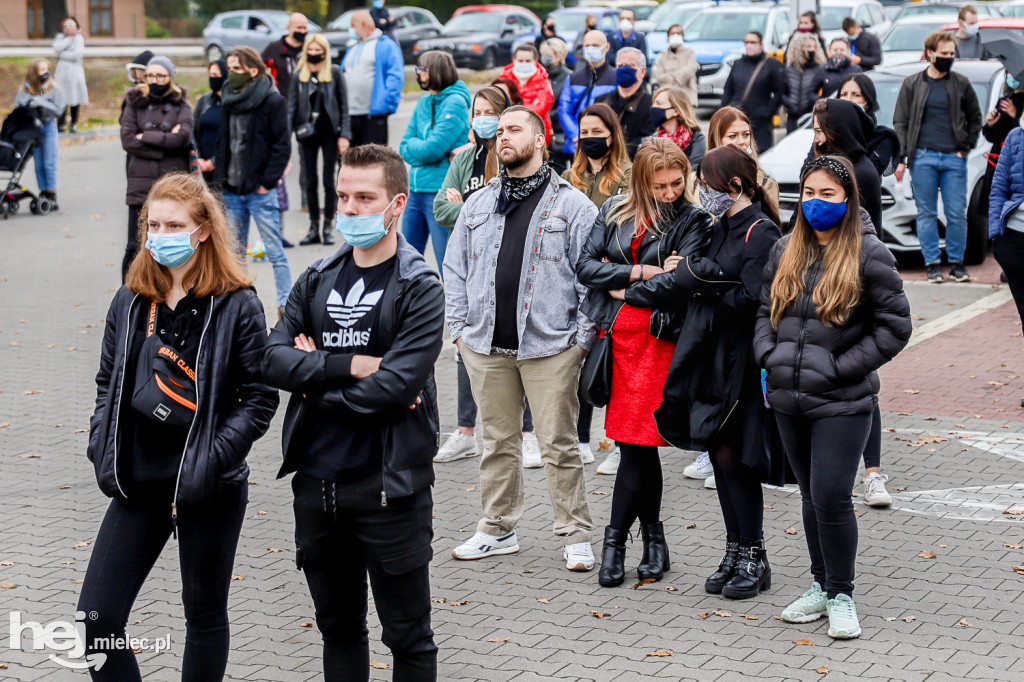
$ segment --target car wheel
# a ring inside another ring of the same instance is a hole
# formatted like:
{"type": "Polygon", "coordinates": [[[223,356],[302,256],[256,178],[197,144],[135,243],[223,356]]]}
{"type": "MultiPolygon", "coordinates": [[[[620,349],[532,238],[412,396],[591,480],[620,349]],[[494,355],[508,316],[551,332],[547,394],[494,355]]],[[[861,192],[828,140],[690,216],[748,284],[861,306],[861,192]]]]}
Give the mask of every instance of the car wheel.
{"type": "Polygon", "coordinates": [[[208,47],[206,51],[206,55],[207,61],[215,61],[219,60],[223,58],[223,51],[220,46],[213,44],[208,47]]]}
{"type": "Polygon", "coordinates": [[[982,199],[984,179],[980,179],[976,184],[972,193],[968,206],[967,227],[967,240],[964,258],[965,265],[976,265],[981,263],[985,260],[989,245],[987,213],[979,210],[982,204],[982,199]]]}
{"type": "Polygon", "coordinates": [[[489,48],[485,53],[482,63],[482,70],[490,70],[496,68],[496,53],[494,48],[489,48]]]}

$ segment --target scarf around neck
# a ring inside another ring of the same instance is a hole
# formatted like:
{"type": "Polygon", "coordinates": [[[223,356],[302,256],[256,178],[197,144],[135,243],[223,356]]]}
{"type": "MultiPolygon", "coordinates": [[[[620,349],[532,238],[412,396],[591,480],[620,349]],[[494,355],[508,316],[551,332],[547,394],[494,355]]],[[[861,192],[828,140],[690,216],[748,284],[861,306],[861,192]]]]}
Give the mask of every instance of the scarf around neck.
{"type": "Polygon", "coordinates": [[[544,162],[534,174],[526,177],[510,177],[506,169],[502,168],[500,172],[500,190],[496,213],[506,215],[542,186],[549,178],[551,171],[548,163],[544,162]]]}
{"type": "Polygon", "coordinates": [[[679,125],[674,132],[668,133],[659,127],[657,131],[657,137],[669,139],[685,152],[689,147],[693,134],[690,129],[683,125],[679,125]]]}
{"type": "Polygon", "coordinates": [[[274,88],[271,78],[267,76],[257,77],[257,78],[250,82],[249,86],[241,91],[235,91],[225,82],[222,91],[222,104],[233,112],[238,113],[250,111],[261,105],[274,88]]]}

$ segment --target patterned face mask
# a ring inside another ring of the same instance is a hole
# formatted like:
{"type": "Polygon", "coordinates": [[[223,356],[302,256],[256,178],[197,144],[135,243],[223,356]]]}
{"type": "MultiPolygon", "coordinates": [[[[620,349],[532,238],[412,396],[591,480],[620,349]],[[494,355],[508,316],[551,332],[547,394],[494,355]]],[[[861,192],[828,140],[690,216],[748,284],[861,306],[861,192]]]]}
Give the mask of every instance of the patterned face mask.
{"type": "Polygon", "coordinates": [[[719,217],[731,208],[736,200],[728,194],[729,193],[705,187],[702,183],[698,188],[699,202],[703,208],[715,217],[719,217]]]}

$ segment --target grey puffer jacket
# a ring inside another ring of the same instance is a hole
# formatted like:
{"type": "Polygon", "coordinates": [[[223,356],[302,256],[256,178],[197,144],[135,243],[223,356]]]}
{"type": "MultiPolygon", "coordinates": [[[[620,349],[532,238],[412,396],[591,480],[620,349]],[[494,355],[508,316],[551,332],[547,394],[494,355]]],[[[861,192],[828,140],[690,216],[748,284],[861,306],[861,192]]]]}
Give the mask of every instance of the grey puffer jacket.
{"type": "Polygon", "coordinates": [[[874,234],[874,226],[867,220],[863,226],[861,258],[862,299],[844,324],[830,328],[819,321],[812,295],[822,276],[825,246],[806,274],[805,293],[786,309],[776,329],[770,319],[771,289],[781,257],[790,236],[781,238],[772,250],[764,275],[754,341],[754,356],[767,373],[768,403],[781,413],[816,418],[867,413],[874,410],[880,385],[876,370],[897,355],[909,341],[912,329],[909,304],[892,254],[874,234]]]}

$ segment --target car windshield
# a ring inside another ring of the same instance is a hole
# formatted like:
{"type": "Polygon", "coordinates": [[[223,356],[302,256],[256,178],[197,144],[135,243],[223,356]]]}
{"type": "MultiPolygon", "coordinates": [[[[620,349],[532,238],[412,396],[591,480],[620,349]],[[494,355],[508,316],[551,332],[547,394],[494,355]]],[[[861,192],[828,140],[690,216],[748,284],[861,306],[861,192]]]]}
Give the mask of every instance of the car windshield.
{"type": "Polygon", "coordinates": [[[931,4],[910,4],[903,7],[900,12],[899,17],[932,14],[948,14],[952,12],[957,12],[958,8],[947,5],[931,4]]]}
{"type": "Polygon", "coordinates": [[[895,25],[884,39],[881,46],[883,52],[898,51],[923,51],[924,42],[927,36],[941,28],[945,21],[922,23],[905,23],[895,25]]]}
{"type": "Polygon", "coordinates": [[[629,8],[633,10],[638,20],[644,20],[649,18],[654,10],[658,7],[656,6],[632,6],[629,8]]]}
{"type": "Polygon", "coordinates": [[[553,14],[557,32],[578,32],[584,30],[586,19],[589,13],[579,12],[567,12],[563,13],[553,14]]]}
{"type": "MultiPolygon", "coordinates": [[[[273,12],[265,15],[272,25],[272,29],[278,32],[286,32],[290,15],[286,12],[273,12]]],[[[308,21],[308,30],[311,32],[320,32],[321,28],[312,21],[308,21]]],[[[346,30],[348,26],[346,23],[346,30]]]]}
{"type": "Polygon", "coordinates": [[[350,11],[344,13],[327,24],[327,28],[330,30],[339,31],[347,31],[351,26],[351,18],[355,11],[350,11]]]}
{"type": "Polygon", "coordinates": [[[853,8],[849,6],[840,7],[834,6],[822,7],[817,17],[822,29],[828,31],[841,30],[843,19],[853,14],[853,8]]]}
{"type": "MultiPolygon", "coordinates": [[[[874,79],[879,109],[876,115],[878,124],[884,126],[892,128],[893,124],[893,116],[896,106],[896,101],[901,88],[903,80],[883,79],[874,79]]],[[[985,82],[971,82],[983,110],[988,106],[989,98],[989,84],[985,82]]]]}
{"type": "Polygon", "coordinates": [[[686,40],[691,43],[697,41],[726,41],[741,42],[746,34],[755,31],[764,34],[767,21],[767,12],[733,12],[729,11],[701,12],[693,16],[693,7],[679,6],[678,14],[669,15],[673,19],[663,27],[657,27],[663,31],[675,23],[683,23],[686,40]],[[693,17],[688,24],[682,22],[688,15],[693,17]]]}
{"type": "Polygon", "coordinates": [[[444,33],[479,32],[499,33],[505,21],[505,15],[493,12],[468,12],[451,19],[444,27],[444,33]]]}

